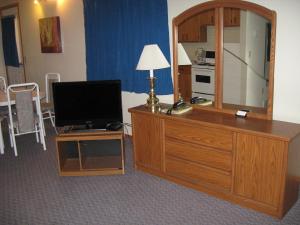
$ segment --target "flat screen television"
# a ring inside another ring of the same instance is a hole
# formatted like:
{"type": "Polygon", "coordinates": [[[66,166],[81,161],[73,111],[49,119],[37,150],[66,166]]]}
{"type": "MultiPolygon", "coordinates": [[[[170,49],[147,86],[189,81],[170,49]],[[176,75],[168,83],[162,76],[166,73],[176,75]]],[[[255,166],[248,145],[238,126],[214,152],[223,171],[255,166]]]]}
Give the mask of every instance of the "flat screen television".
{"type": "Polygon", "coordinates": [[[105,129],[108,123],[121,122],[123,121],[122,114],[121,82],[120,80],[119,80],[103,80],[99,81],[88,81],[66,82],[59,82],[53,83],[53,97],[55,117],[55,123],[57,127],[72,126],[75,128],[105,129]]]}

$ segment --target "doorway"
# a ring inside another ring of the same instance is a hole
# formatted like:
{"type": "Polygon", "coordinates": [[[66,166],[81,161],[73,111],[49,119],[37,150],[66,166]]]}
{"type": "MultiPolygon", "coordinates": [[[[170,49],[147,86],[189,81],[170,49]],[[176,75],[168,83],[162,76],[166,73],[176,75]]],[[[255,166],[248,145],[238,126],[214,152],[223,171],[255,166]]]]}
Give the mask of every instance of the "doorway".
{"type": "MultiPolygon", "coordinates": [[[[1,26],[0,33],[1,31],[0,40],[1,38],[0,49],[0,68],[0,72],[6,74],[7,84],[14,84],[23,83],[26,81],[23,53],[22,43],[21,36],[20,19],[19,14],[19,7],[18,3],[16,4],[9,5],[0,8],[1,26]]],[[[0,74],[1,75],[5,74],[0,74]]]]}

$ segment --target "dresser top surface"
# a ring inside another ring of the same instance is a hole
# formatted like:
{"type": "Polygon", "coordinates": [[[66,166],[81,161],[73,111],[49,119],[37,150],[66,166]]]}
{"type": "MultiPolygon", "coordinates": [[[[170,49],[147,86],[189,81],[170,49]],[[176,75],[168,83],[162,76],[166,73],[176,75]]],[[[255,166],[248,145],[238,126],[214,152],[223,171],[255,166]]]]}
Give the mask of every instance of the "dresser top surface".
{"type": "Polygon", "coordinates": [[[293,123],[274,120],[266,120],[250,118],[240,118],[233,115],[216,112],[206,111],[208,110],[195,109],[180,115],[167,115],[164,113],[152,113],[146,105],[143,105],[128,109],[130,113],[142,113],[160,117],[165,119],[189,122],[196,124],[205,124],[209,126],[220,126],[231,129],[240,130],[245,130],[253,132],[258,132],[288,140],[289,140],[300,134],[300,124],[293,123]]]}

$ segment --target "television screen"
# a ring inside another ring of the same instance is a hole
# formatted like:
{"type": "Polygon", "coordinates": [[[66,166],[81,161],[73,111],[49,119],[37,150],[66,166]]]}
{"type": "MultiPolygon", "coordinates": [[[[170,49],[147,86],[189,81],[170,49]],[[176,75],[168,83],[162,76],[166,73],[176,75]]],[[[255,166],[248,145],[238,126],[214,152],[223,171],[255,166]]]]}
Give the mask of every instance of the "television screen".
{"type": "Polygon", "coordinates": [[[101,81],[89,81],[67,82],[61,82],[53,83],[53,96],[55,116],[55,123],[57,127],[68,126],[74,126],[83,125],[87,128],[98,129],[104,129],[108,123],[115,122],[122,122],[122,111],[121,88],[121,80],[103,80],[101,81]]]}

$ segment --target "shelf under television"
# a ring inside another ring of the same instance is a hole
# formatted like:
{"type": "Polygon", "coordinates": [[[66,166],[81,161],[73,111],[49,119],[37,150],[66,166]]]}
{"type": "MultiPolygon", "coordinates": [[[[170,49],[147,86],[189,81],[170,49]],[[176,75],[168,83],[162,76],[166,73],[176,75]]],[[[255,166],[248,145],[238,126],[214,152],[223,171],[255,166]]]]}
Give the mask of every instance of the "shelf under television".
{"type": "Polygon", "coordinates": [[[62,176],[76,176],[97,175],[101,175],[124,174],[124,152],[123,135],[124,135],[122,131],[110,132],[100,131],[102,132],[91,132],[73,133],[61,134],[56,137],[57,149],[59,168],[59,174],[62,176]],[[99,156],[93,152],[103,152],[103,141],[115,142],[113,150],[117,150],[117,154],[110,154],[105,152],[104,155],[99,156]],[[94,143],[88,146],[92,148],[87,148],[81,149],[80,147],[82,142],[87,143],[90,141],[94,143]]]}

